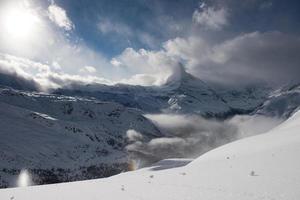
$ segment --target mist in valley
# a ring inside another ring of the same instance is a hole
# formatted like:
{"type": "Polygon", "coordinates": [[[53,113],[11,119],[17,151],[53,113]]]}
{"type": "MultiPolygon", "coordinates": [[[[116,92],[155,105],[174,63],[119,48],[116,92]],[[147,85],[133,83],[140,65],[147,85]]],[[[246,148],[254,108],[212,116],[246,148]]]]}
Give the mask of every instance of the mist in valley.
{"type": "Polygon", "coordinates": [[[164,135],[164,137],[156,138],[150,140],[146,140],[141,133],[134,130],[127,130],[127,138],[130,143],[126,148],[129,153],[129,157],[133,161],[137,168],[148,166],[163,159],[172,158],[195,158],[217,147],[239,139],[252,136],[263,133],[282,123],[282,119],[253,115],[237,115],[229,119],[223,121],[214,119],[206,119],[202,117],[194,115],[161,114],[149,114],[145,116],[153,122],[160,130],[164,135]]]}

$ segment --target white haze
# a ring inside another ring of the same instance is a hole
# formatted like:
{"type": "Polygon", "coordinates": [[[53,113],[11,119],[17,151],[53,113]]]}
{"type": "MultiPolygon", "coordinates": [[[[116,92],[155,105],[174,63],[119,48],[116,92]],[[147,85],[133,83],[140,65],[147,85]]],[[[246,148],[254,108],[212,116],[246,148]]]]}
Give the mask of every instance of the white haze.
{"type": "Polygon", "coordinates": [[[151,140],[147,140],[141,137],[137,137],[141,135],[132,129],[127,133],[129,141],[131,141],[127,148],[131,158],[142,167],[163,159],[170,158],[194,158],[212,149],[230,142],[241,138],[259,134],[271,129],[283,121],[279,119],[260,116],[250,116],[246,115],[242,116],[236,116],[228,120],[223,121],[219,121],[211,119],[206,119],[199,116],[191,115],[158,114],[156,115],[146,115],[146,117],[153,121],[165,135],[165,137],[157,138],[151,140]]]}

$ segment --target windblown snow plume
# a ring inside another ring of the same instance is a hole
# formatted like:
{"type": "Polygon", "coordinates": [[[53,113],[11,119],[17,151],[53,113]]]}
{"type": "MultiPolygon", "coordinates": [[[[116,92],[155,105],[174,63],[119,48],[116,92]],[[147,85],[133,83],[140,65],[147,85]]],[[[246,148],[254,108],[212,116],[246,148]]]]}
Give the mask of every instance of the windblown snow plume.
{"type": "Polygon", "coordinates": [[[170,158],[194,158],[212,149],[240,138],[258,134],[268,130],[280,123],[280,120],[258,116],[237,116],[231,119],[224,121],[219,121],[210,119],[206,119],[199,116],[191,115],[181,115],[160,114],[156,115],[147,115],[145,116],[153,121],[165,135],[164,137],[156,138],[149,141],[145,140],[139,133],[133,130],[129,130],[127,133],[128,140],[132,143],[126,147],[132,159],[138,164],[137,168],[146,166],[163,159],[170,158]]]}

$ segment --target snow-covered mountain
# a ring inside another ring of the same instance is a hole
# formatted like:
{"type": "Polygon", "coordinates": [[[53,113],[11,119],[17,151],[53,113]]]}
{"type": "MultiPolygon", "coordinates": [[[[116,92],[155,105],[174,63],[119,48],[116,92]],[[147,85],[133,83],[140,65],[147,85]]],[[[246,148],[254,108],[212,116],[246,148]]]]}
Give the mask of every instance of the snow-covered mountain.
{"type": "MultiPolygon", "coordinates": [[[[23,90],[35,90],[30,83],[24,85],[22,81],[12,82],[10,77],[5,78],[0,84],[21,89],[17,90],[6,87],[0,87],[0,156],[1,160],[0,167],[0,187],[15,186],[15,178],[23,168],[30,170],[33,175],[35,184],[78,180],[109,176],[128,169],[128,153],[125,147],[129,142],[126,134],[130,129],[133,137],[142,137],[145,144],[155,138],[170,137],[157,128],[157,124],[144,117],[144,114],[153,113],[157,114],[165,113],[169,114],[200,115],[206,117],[224,118],[238,114],[248,113],[252,115],[261,115],[286,119],[300,107],[299,85],[288,86],[272,92],[270,88],[258,86],[230,89],[206,83],[182,70],[180,77],[170,81],[165,85],[158,87],[148,87],[124,85],[77,85],[57,90],[50,94],[35,92],[27,92],[23,90]]],[[[209,134],[207,138],[214,138],[215,134],[209,134]]],[[[184,127],[188,130],[192,127],[184,127]]]]}
{"type": "Polygon", "coordinates": [[[161,136],[160,131],[147,119],[138,110],[127,108],[119,104],[115,103],[95,101],[78,98],[29,92],[24,92],[6,88],[0,88],[0,156],[1,160],[0,165],[0,186],[15,186],[14,177],[24,168],[29,169],[32,173],[37,175],[35,181],[38,183],[47,183],[86,179],[108,176],[115,174],[127,169],[128,165],[127,155],[124,147],[127,145],[126,134],[127,130],[133,129],[143,134],[145,140],[161,136]]]}
{"type": "Polygon", "coordinates": [[[265,101],[270,91],[270,88],[264,87],[248,87],[240,89],[230,90],[222,88],[216,88],[208,84],[186,72],[182,68],[179,78],[170,81],[165,85],[158,87],[147,87],[127,85],[120,84],[111,86],[95,84],[96,85],[75,85],[53,91],[56,94],[61,94],[71,96],[77,96],[93,98],[104,101],[110,101],[119,103],[127,107],[131,107],[139,109],[147,113],[158,113],[163,112],[187,114],[194,114],[201,115],[205,117],[215,117],[224,118],[239,113],[249,113],[254,110],[265,101]]]}
{"type": "Polygon", "coordinates": [[[111,86],[95,84],[96,85],[74,85],[54,91],[55,94],[61,94],[71,96],[76,96],[120,103],[127,107],[136,108],[146,113],[159,113],[194,114],[206,117],[226,118],[238,114],[265,115],[263,116],[283,118],[286,119],[299,108],[300,102],[300,84],[289,84],[278,89],[274,89],[261,83],[254,85],[230,87],[231,86],[222,86],[211,83],[206,83],[186,72],[182,68],[180,77],[160,87],[147,87],[127,85],[120,84],[111,86]]]}
{"type": "Polygon", "coordinates": [[[237,200],[270,199],[277,200],[296,200],[300,198],[300,162],[298,158],[300,151],[300,112],[296,112],[292,117],[282,124],[267,133],[240,140],[223,146],[209,152],[190,162],[190,160],[174,159],[162,161],[149,168],[142,169],[132,172],[123,173],[119,175],[104,179],[51,185],[27,187],[0,190],[0,199],[45,200],[64,200],[69,199],[75,200],[84,199],[88,200],[97,199],[121,199],[125,200],[140,199],[148,200],[157,199],[167,199],[180,200],[184,199],[237,200]]]}
{"type": "Polygon", "coordinates": [[[264,103],[264,104],[257,108],[257,109],[254,113],[266,116],[283,118],[287,118],[289,117],[300,108],[300,84],[291,84],[289,85],[281,88],[271,93],[268,98],[264,103]]]}

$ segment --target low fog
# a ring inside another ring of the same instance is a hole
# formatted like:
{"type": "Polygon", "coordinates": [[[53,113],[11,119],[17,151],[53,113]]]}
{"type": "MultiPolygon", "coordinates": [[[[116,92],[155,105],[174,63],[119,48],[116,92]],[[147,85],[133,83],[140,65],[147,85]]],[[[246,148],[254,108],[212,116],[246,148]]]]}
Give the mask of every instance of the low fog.
{"type": "Polygon", "coordinates": [[[146,140],[141,134],[134,130],[127,130],[127,137],[130,144],[126,147],[128,152],[130,153],[130,159],[135,162],[138,168],[146,166],[163,159],[170,158],[195,158],[208,151],[217,147],[241,138],[247,137],[263,133],[271,129],[281,123],[281,119],[272,118],[261,116],[238,115],[230,119],[224,121],[220,121],[211,119],[206,119],[199,116],[191,115],[182,115],[160,114],[155,115],[146,115],[146,117],[153,121],[165,136],[160,138],[156,138],[151,140],[146,140]]]}

